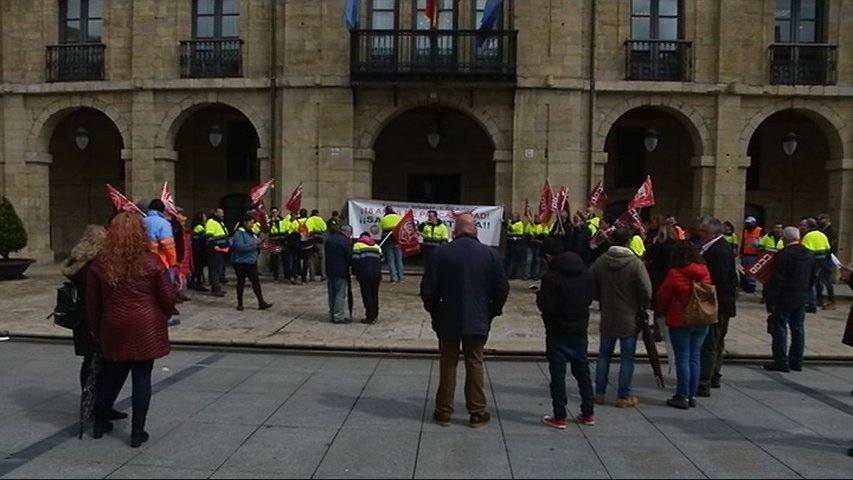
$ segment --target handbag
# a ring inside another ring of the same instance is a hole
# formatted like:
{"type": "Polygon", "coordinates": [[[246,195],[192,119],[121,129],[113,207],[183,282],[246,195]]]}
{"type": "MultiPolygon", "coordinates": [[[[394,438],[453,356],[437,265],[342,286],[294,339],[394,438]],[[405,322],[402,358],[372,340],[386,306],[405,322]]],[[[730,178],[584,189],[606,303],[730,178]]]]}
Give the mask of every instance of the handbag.
{"type": "Polygon", "coordinates": [[[842,340],[843,344],[853,347],[853,306],[852,304],[849,312],[844,332],[842,340]]]}
{"type": "Polygon", "coordinates": [[[694,281],[690,290],[688,302],[683,312],[683,318],[686,325],[693,326],[702,326],[716,324],[718,321],[718,303],[716,289],[714,285],[694,281]]]}

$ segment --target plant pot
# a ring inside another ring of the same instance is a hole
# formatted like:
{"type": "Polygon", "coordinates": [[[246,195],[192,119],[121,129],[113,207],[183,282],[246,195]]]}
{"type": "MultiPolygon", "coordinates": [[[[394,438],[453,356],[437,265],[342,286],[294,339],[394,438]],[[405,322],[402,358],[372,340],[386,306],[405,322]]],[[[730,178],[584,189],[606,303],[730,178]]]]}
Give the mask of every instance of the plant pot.
{"type": "Polygon", "coordinates": [[[35,259],[23,258],[11,258],[13,259],[0,260],[0,280],[19,279],[24,278],[24,273],[31,264],[35,263],[35,259]]]}

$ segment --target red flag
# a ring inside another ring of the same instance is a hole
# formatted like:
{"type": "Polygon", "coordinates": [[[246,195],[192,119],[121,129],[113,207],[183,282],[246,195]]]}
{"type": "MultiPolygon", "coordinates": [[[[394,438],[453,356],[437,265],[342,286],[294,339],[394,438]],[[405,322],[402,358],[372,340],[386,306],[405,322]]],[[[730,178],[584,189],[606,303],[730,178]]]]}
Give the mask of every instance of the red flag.
{"type": "Polygon", "coordinates": [[[555,211],[562,211],[566,209],[567,201],[567,189],[565,186],[561,186],[556,196],[555,207],[555,211]]]}
{"type": "Polygon", "coordinates": [[[415,224],[413,211],[410,208],[403,216],[396,226],[392,230],[391,234],[395,237],[401,249],[403,256],[406,257],[419,253],[420,249],[418,241],[418,232],[415,224]]]}
{"type": "Polygon", "coordinates": [[[292,192],[289,199],[286,204],[287,210],[293,213],[298,212],[301,208],[302,186],[302,182],[299,183],[292,192]]]}
{"type": "Polygon", "coordinates": [[[611,226],[606,229],[598,229],[595,235],[591,238],[590,243],[590,248],[595,249],[599,247],[604,241],[606,241],[615,229],[615,226],[611,226]]]}
{"type": "Polygon", "coordinates": [[[129,200],[119,191],[114,187],[108,183],[104,187],[105,192],[113,203],[115,209],[120,212],[123,211],[134,212],[144,216],[144,213],[133,203],[129,200]]]}
{"type": "Polygon", "coordinates": [[[636,226],[642,231],[644,231],[644,224],[640,216],[638,209],[630,208],[615,220],[615,224],[620,225],[627,227],[632,227],[636,226]]]}
{"type": "Polygon", "coordinates": [[[651,177],[647,176],[635,194],[632,200],[629,202],[628,207],[630,209],[640,208],[655,205],[655,202],[652,184],[651,177]]]}
{"type": "Polygon", "coordinates": [[[773,252],[764,251],[758,255],[756,259],[746,268],[746,273],[754,278],[763,284],[766,284],[770,279],[772,271],[772,266],[775,256],[773,252]]]}
{"type": "Polygon", "coordinates": [[[531,212],[529,208],[529,204],[528,199],[525,199],[524,210],[524,217],[527,218],[532,218],[531,212]]]}
{"type": "Polygon", "coordinates": [[[264,205],[263,201],[260,201],[255,207],[249,211],[250,214],[253,218],[258,224],[262,232],[269,233],[269,226],[267,216],[264,205]]]}
{"type": "Polygon", "coordinates": [[[589,193],[588,198],[588,206],[596,208],[603,211],[607,203],[608,198],[604,188],[602,180],[599,180],[589,193]]]}
{"type": "Polygon", "coordinates": [[[250,189],[249,195],[250,199],[250,205],[254,206],[262,201],[263,196],[270,190],[274,183],[274,179],[270,179],[250,189]]]}
{"type": "Polygon", "coordinates": [[[438,23],[438,12],[439,0],[425,0],[425,6],[424,13],[428,20],[430,29],[435,29],[438,23]]]}
{"type": "Polygon", "coordinates": [[[163,186],[160,197],[165,206],[166,212],[174,218],[177,218],[178,214],[177,208],[175,204],[174,199],[168,188],[168,182],[166,181],[163,186]]]}
{"type": "Polygon", "coordinates": [[[546,179],[542,187],[540,194],[540,200],[538,208],[538,214],[542,223],[547,223],[550,219],[552,211],[551,209],[552,205],[552,196],[553,196],[548,179],[546,179]]]}

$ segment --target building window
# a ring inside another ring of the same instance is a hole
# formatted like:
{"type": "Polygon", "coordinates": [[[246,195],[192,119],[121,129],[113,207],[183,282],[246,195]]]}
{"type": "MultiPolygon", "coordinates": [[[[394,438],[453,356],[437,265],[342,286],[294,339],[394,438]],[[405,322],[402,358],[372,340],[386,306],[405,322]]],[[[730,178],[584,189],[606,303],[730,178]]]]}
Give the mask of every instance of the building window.
{"type": "Polygon", "coordinates": [[[374,30],[392,30],[396,28],[396,0],[372,0],[370,7],[370,27],[374,30]]]}
{"type": "Polygon", "coordinates": [[[676,40],[680,38],[680,0],[632,0],[631,36],[632,40],[676,40]]]}
{"type": "MultiPolygon", "coordinates": [[[[455,11],[454,0],[438,0],[438,20],[436,23],[436,29],[443,30],[453,30],[455,21],[455,11]]],[[[413,23],[417,30],[430,30],[429,18],[425,15],[426,7],[426,0],[417,0],[417,7],[413,12],[415,16],[413,23]]]]}
{"type": "Polygon", "coordinates": [[[194,0],[193,25],[193,39],[200,39],[239,38],[239,5],[238,0],[194,0]]]}
{"type": "MultiPolygon", "coordinates": [[[[474,29],[478,29],[480,26],[484,15],[485,7],[487,0],[473,0],[474,4],[474,23],[472,27],[474,29]]],[[[500,5],[501,12],[499,12],[494,28],[496,30],[501,30],[503,26],[503,16],[502,12],[503,8],[503,4],[500,5]]]]}
{"type": "Polygon", "coordinates": [[[101,0],[64,0],[60,6],[60,44],[100,43],[102,27],[101,0]]]}
{"type": "Polygon", "coordinates": [[[820,0],[776,0],[774,38],[776,43],[822,43],[824,35],[824,2],[820,0]]]}

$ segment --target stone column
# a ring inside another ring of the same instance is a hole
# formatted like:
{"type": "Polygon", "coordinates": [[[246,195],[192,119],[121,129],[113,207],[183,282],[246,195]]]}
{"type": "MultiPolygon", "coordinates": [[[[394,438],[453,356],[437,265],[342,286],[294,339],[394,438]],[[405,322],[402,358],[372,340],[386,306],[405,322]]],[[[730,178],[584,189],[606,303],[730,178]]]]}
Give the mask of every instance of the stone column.
{"type": "Polygon", "coordinates": [[[153,182],[156,189],[156,195],[159,195],[164,182],[168,182],[173,196],[176,196],[176,189],[180,187],[175,184],[175,175],[176,164],[178,160],[178,155],[175,150],[167,149],[156,149],[153,158],[153,182]]]}
{"type": "Polygon", "coordinates": [[[162,182],[168,180],[171,185],[174,181],[174,164],[176,160],[171,160],[169,151],[155,151],[154,142],[157,133],[157,129],[154,121],[154,93],[152,89],[147,91],[134,91],[132,99],[131,114],[132,136],[130,146],[126,145],[121,157],[126,161],[126,194],[131,200],[148,199],[158,196],[162,188],[162,182]],[[162,162],[164,157],[168,163],[165,167],[162,162]]]}
{"type": "MultiPolygon", "coordinates": [[[[714,210],[715,188],[714,181],[715,157],[708,155],[696,156],[691,158],[690,165],[693,169],[693,173],[691,217],[694,218],[702,215],[709,214],[714,210]]],[[[683,223],[689,219],[681,219],[683,223]]]]}
{"type": "Polygon", "coordinates": [[[843,261],[848,261],[853,253],[853,158],[833,160],[827,163],[827,169],[829,173],[829,190],[828,194],[829,208],[828,214],[838,235],[838,257],[843,261]]]}
{"type": "Polygon", "coordinates": [[[590,186],[594,186],[599,179],[603,180],[605,176],[605,168],[608,161],[608,152],[596,151],[592,155],[592,177],[590,180],[590,186]]]}
{"type": "Polygon", "coordinates": [[[502,205],[512,211],[513,199],[513,159],[511,150],[495,150],[493,154],[494,170],[495,204],[502,205]]]}
{"type": "Polygon", "coordinates": [[[375,153],[374,149],[365,148],[353,150],[353,163],[352,192],[353,198],[371,198],[372,194],[372,179],[373,167],[375,159],[375,153]]]}
{"type": "Polygon", "coordinates": [[[14,187],[7,188],[16,211],[23,222],[28,235],[28,243],[26,249],[18,254],[34,258],[41,263],[48,263],[54,261],[54,256],[50,242],[50,195],[49,178],[52,155],[46,152],[27,152],[24,159],[24,163],[17,168],[7,165],[10,169],[8,177],[12,180],[16,179],[14,187]]]}

